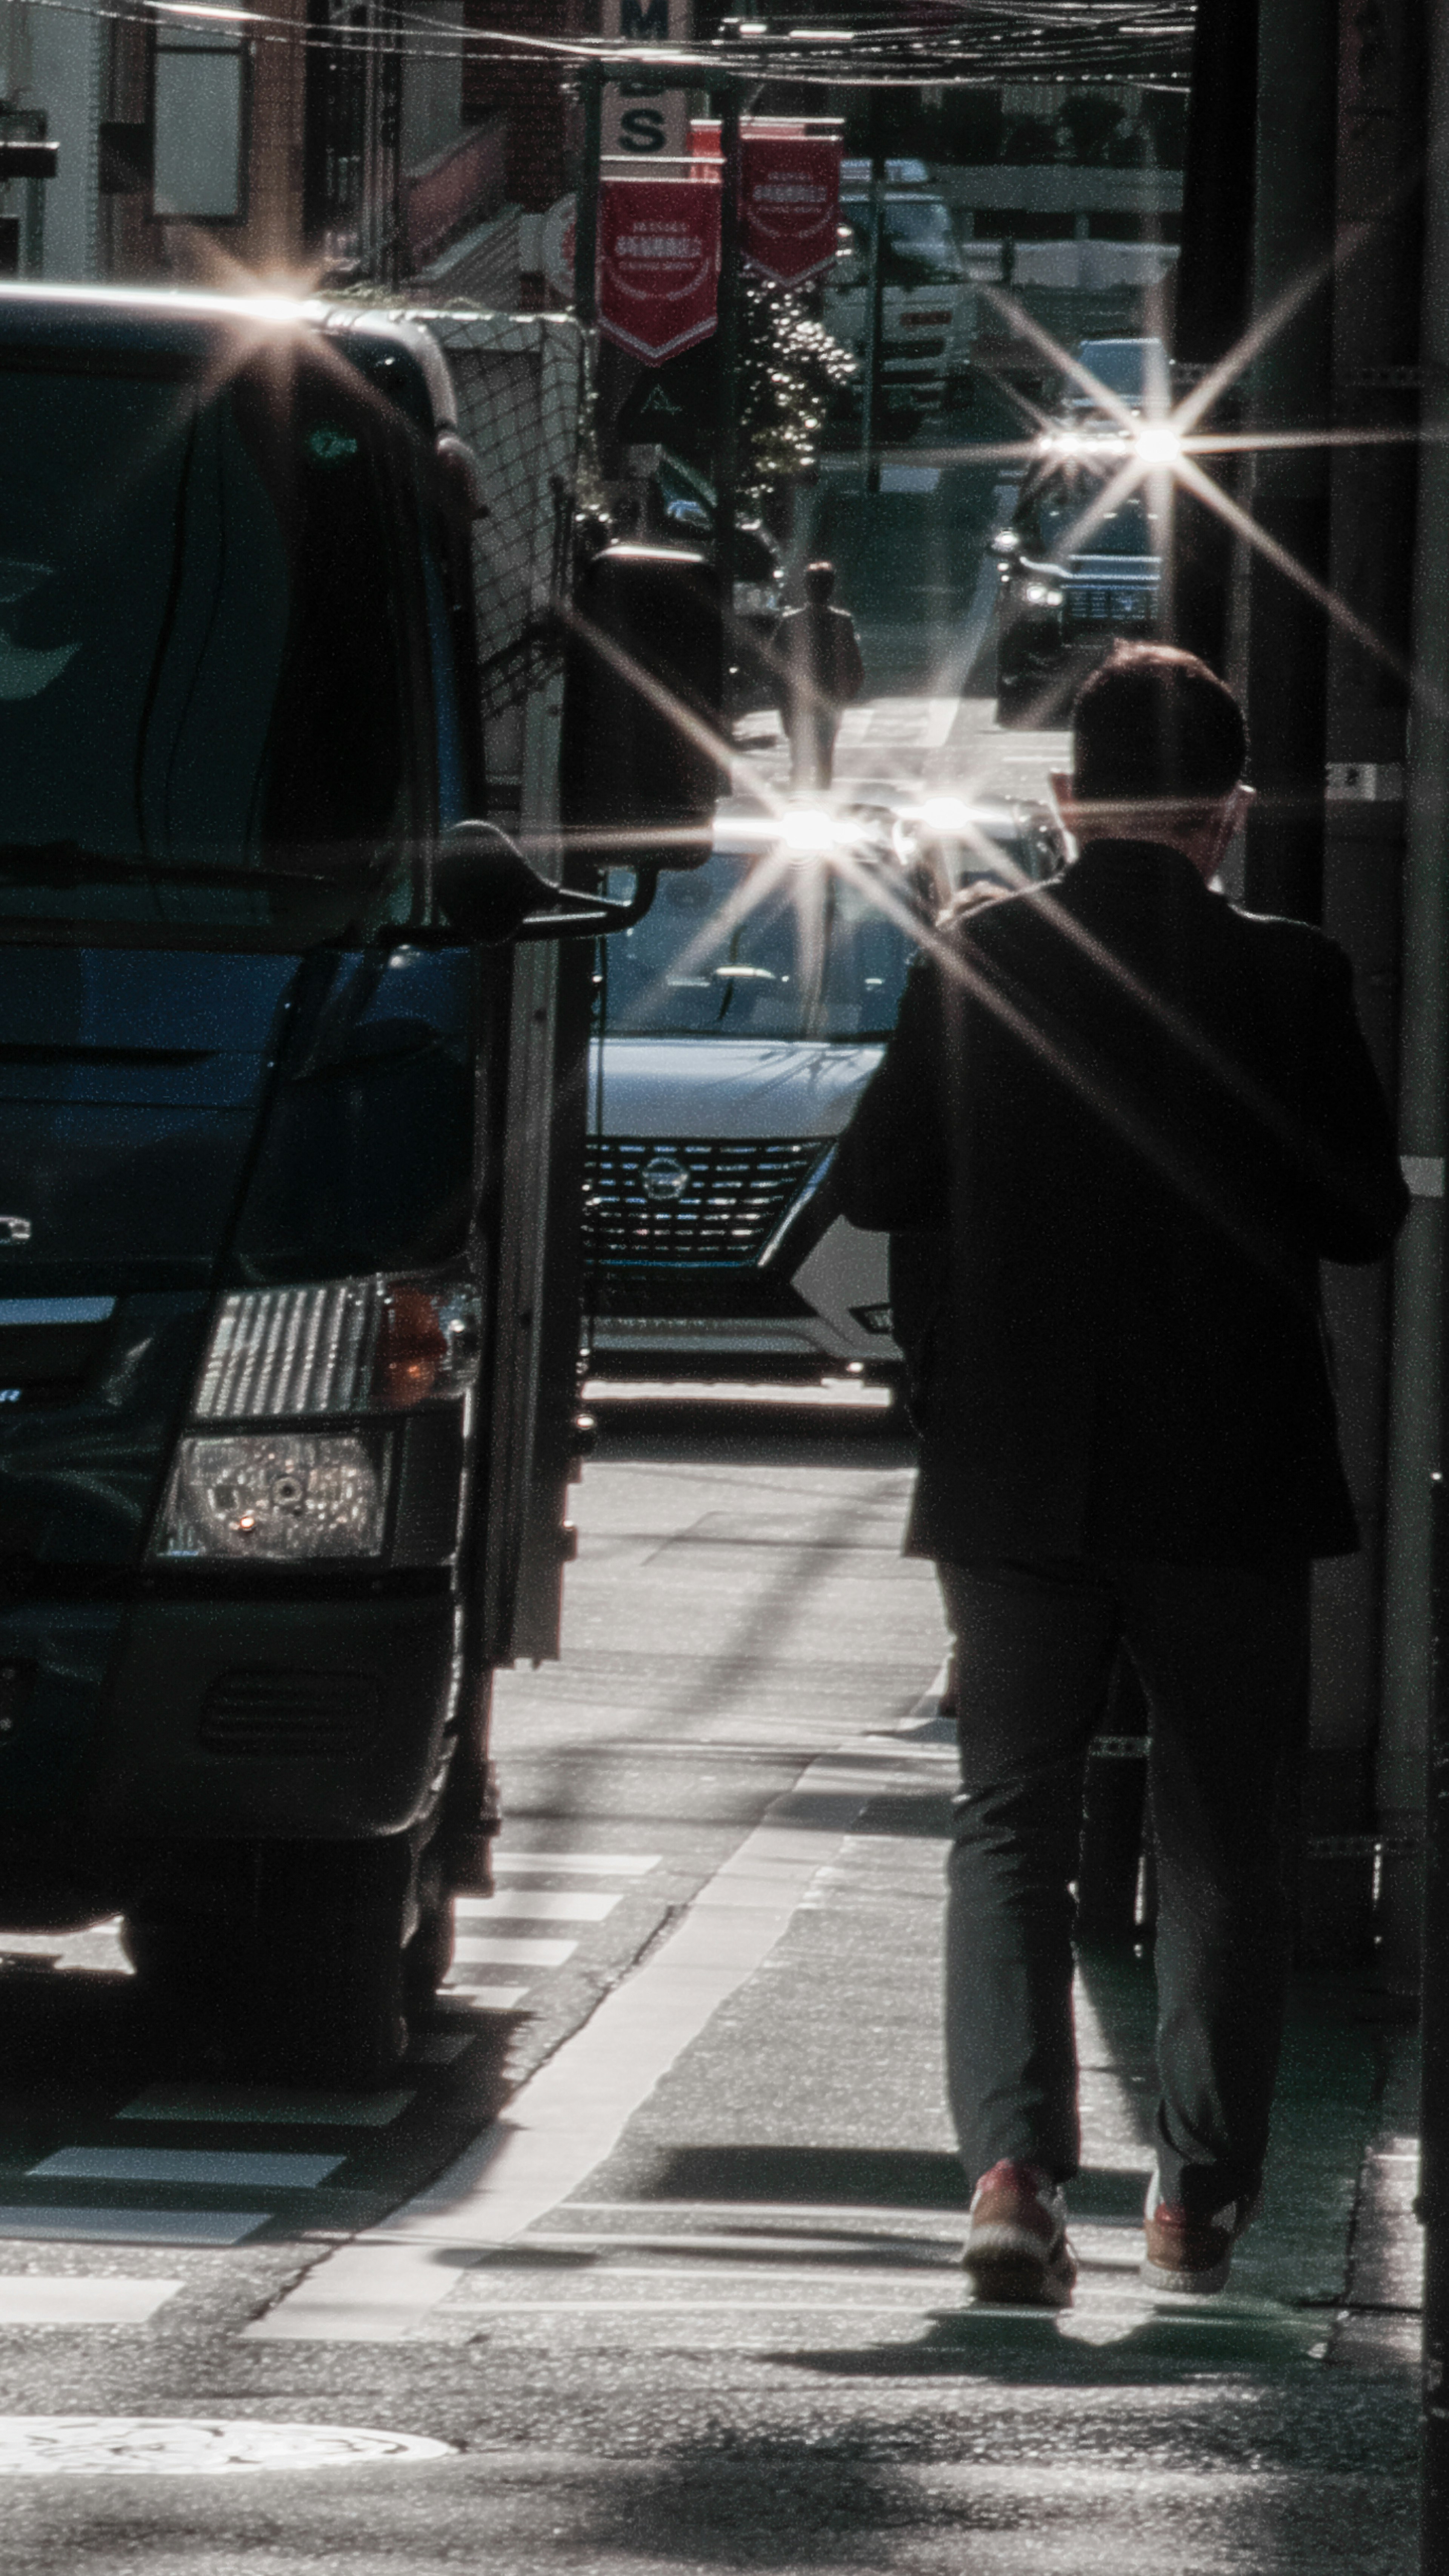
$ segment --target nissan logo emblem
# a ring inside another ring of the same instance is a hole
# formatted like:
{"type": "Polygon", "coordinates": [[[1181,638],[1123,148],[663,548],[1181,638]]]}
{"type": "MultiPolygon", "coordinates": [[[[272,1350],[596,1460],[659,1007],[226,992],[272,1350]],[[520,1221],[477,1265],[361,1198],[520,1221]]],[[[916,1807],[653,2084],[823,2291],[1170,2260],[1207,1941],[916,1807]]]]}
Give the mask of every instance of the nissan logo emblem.
{"type": "Polygon", "coordinates": [[[676,1203],[683,1197],[689,1182],[689,1174],[683,1163],[672,1154],[662,1153],[655,1155],[642,1172],[642,1186],[646,1197],[655,1203],[676,1203]]]}

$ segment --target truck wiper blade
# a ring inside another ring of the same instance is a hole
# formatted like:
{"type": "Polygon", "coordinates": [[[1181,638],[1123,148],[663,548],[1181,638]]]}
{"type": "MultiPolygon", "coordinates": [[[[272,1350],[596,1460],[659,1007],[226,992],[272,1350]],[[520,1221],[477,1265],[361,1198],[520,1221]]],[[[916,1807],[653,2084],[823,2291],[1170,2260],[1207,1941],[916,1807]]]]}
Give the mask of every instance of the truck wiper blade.
{"type": "Polygon", "coordinates": [[[252,890],[281,886],[336,890],[368,872],[362,868],[282,867],[273,864],[224,867],[207,862],[165,863],[93,850],[72,840],[43,843],[0,842],[0,878],[44,886],[73,888],[89,884],[163,884],[207,889],[252,890]]]}

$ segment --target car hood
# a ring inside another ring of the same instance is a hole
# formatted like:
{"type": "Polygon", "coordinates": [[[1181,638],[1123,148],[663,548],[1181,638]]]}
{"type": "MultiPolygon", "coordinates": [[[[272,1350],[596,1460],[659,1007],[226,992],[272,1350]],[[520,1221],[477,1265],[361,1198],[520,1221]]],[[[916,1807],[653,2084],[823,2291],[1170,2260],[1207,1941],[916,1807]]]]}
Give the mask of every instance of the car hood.
{"type": "MultiPolygon", "coordinates": [[[[603,1043],[602,1132],[607,1135],[662,1138],[824,1138],[839,1135],[883,1051],[883,1044],[656,1038],[609,1038],[603,1043]]],[[[593,1056],[593,1082],[598,1082],[598,1045],[593,1056]]]]}

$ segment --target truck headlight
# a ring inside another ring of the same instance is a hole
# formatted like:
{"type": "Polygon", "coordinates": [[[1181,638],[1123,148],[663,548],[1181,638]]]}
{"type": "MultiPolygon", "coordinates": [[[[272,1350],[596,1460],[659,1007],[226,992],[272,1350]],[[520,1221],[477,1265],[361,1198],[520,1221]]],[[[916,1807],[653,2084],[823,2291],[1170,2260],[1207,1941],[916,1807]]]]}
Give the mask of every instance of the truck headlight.
{"type": "Polygon", "coordinates": [[[173,1560],[215,1557],[271,1563],[379,1556],[383,1543],[386,1497],[385,1458],[358,1434],[276,1433],[217,1437],[182,1437],[155,1553],[173,1560]]]}
{"type": "Polygon", "coordinates": [[[214,1317],[150,1549],[153,1559],[280,1563],[383,1555],[395,1440],[384,1424],[421,1407],[465,1398],[476,1383],[481,1353],[481,1302],[470,1281],[362,1276],[316,1284],[227,1294],[214,1317]]]}

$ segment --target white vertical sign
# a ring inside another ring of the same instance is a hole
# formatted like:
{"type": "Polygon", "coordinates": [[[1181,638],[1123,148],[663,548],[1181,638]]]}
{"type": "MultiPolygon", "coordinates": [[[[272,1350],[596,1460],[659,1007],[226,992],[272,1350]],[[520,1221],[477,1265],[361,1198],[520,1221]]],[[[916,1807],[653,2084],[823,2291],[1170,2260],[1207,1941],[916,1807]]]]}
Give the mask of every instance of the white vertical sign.
{"type": "MultiPolygon", "coordinates": [[[[624,82],[607,85],[603,98],[602,149],[605,155],[625,158],[642,166],[689,154],[689,103],[686,89],[661,93],[632,89],[624,82]]],[[[605,40],[640,47],[688,43],[693,37],[693,0],[603,0],[601,32],[605,40]]]]}

